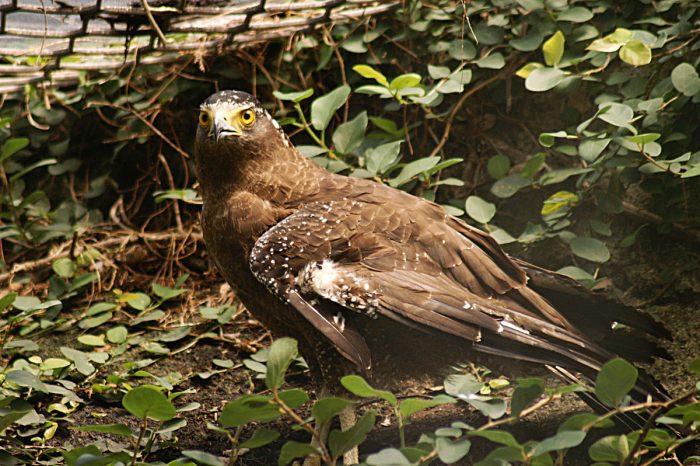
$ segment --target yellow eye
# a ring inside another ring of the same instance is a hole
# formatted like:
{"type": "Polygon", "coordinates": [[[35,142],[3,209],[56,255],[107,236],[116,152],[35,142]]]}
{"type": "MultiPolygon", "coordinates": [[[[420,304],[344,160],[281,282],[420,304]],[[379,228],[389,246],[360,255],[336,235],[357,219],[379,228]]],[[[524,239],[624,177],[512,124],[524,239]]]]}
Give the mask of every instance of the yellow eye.
{"type": "Polygon", "coordinates": [[[254,123],[255,119],[255,112],[252,110],[248,109],[240,113],[239,118],[241,123],[245,126],[250,126],[254,123]]]}
{"type": "Polygon", "coordinates": [[[211,124],[211,120],[209,112],[205,111],[201,111],[199,115],[199,123],[203,128],[207,129],[210,125],[211,124]]]}

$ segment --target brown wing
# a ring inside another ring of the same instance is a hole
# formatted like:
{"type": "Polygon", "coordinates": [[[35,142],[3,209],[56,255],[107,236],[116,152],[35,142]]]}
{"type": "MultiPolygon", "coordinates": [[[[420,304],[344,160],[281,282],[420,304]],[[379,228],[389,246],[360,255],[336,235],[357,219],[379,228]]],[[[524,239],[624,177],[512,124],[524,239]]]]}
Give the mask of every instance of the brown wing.
{"type": "Polygon", "coordinates": [[[345,327],[341,316],[336,319],[324,312],[323,300],[332,301],[351,311],[372,317],[380,315],[421,328],[437,330],[469,340],[479,349],[508,352],[500,340],[512,341],[517,349],[511,356],[522,359],[532,359],[522,347],[539,349],[538,361],[558,364],[565,361],[593,369],[599,367],[599,360],[612,356],[581,336],[541,297],[527,288],[524,272],[504,254],[490,238],[433,208],[431,204],[419,202],[414,210],[408,211],[373,195],[371,204],[359,198],[309,204],[267,231],[257,242],[250,256],[251,271],[273,293],[290,304],[334,343],[345,356],[360,366],[367,363],[366,347],[363,342],[345,336],[352,330],[345,327]],[[532,303],[540,303],[544,310],[532,303]]]}

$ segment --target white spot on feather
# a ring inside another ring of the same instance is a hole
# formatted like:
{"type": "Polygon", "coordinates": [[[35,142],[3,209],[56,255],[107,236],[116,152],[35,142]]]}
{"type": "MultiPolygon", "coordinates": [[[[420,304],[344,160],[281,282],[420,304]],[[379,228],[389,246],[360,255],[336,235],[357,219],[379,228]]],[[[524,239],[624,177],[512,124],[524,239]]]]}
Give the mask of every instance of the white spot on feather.
{"type": "Polygon", "coordinates": [[[324,260],[321,265],[321,267],[312,272],[311,278],[312,286],[317,293],[323,296],[332,294],[337,285],[336,283],[340,277],[336,265],[330,260],[324,260]]]}
{"type": "Polygon", "coordinates": [[[500,322],[502,326],[518,332],[521,333],[528,334],[529,336],[530,332],[529,331],[517,325],[511,321],[506,319],[505,319],[500,322]]]}

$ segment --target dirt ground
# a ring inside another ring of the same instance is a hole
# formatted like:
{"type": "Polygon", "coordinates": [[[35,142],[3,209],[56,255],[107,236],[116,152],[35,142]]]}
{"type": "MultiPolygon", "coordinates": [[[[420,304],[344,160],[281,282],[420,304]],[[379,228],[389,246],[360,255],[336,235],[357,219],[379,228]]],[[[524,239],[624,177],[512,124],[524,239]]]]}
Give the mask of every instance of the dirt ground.
{"type": "MultiPolygon", "coordinates": [[[[689,362],[700,354],[700,313],[697,308],[700,301],[700,270],[688,266],[686,257],[697,257],[691,246],[682,242],[666,242],[667,247],[651,247],[655,238],[644,238],[636,251],[616,251],[611,277],[626,302],[638,305],[664,323],[673,334],[674,340],[666,344],[675,361],[659,361],[649,369],[674,395],[691,388],[693,381],[686,369],[689,362]],[[672,274],[671,285],[660,283],[660,277],[672,274]]],[[[225,457],[230,446],[226,437],[205,427],[208,421],[214,423],[225,403],[251,390],[252,386],[261,391],[262,383],[251,378],[252,373],[240,364],[251,353],[240,345],[204,339],[192,347],[173,356],[167,356],[146,369],[153,374],[164,376],[177,371],[187,379],[176,387],[177,391],[192,391],[178,399],[177,404],[196,402],[202,407],[181,414],[187,421],[187,426],[175,432],[172,441],[178,448],[164,448],[154,452],[150,460],[171,460],[177,457],[179,450],[192,449],[201,450],[225,457]],[[234,360],[234,368],[204,380],[195,374],[214,368],[212,362],[214,358],[234,360]]],[[[508,429],[518,438],[543,438],[554,433],[559,423],[573,413],[588,410],[575,396],[567,396],[508,429]]],[[[416,416],[407,428],[408,441],[417,440],[421,433],[444,427],[457,420],[476,426],[486,420],[462,404],[431,409],[416,416]]],[[[118,402],[119,398],[86,393],[80,395],[93,398],[71,417],[74,424],[119,423],[136,424],[118,402]]],[[[361,448],[361,454],[365,455],[398,443],[398,432],[395,421],[386,408],[376,404],[371,408],[379,410],[378,424],[361,448]]],[[[57,444],[85,445],[94,442],[102,442],[109,450],[118,451],[124,447],[119,439],[103,434],[87,433],[61,427],[53,441],[57,444]]],[[[247,314],[242,314],[224,328],[223,334],[235,335],[236,341],[266,343],[265,330],[249,320],[247,314]]],[[[279,441],[264,448],[249,452],[239,459],[240,465],[261,466],[275,463],[281,445],[279,441]]],[[[469,455],[461,464],[468,465],[482,458],[494,446],[485,441],[475,441],[469,455]]],[[[273,425],[283,433],[283,438],[305,441],[305,434],[291,430],[286,422],[278,421],[273,425]]],[[[584,447],[567,455],[567,465],[590,464],[584,447]]],[[[313,391],[307,374],[298,371],[287,380],[292,385],[313,391]]],[[[122,364],[140,355],[126,353],[100,370],[104,372],[119,371],[122,364]]],[[[43,342],[46,348],[57,347],[61,340],[75,338],[70,330],[58,339],[53,337],[43,342]]],[[[429,393],[430,387],[409,387],[403,394],[429,393]]],[[[218,293],[218,284],[212,284],[211,293],[218,293]]],[[[587,440],[588,445],[597,438],[594,433],[587,440]]],[[[527,255],[538,254],[530,250],[527,255]]]]}

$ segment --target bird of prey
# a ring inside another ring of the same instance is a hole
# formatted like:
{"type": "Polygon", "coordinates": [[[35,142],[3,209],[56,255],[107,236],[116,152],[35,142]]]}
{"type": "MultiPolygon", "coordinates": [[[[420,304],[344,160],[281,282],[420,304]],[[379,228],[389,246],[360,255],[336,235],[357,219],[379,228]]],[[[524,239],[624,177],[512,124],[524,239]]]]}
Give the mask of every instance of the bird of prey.
{"type": "MultiPolygon", "coordinates": [[[[436,374],[458,361],[475,361],[507,374],[514,368],[545,366],[564,378],[581,377],[592,381],[604,363],[617,355],[638,363],[667,354],[650,337],[669,337],[667,330],[649,316],[593,293],[566,277],[508,256],[491,236],[452,216],[436,204],[377,182],[329,173],[299,153],[279,125],[253,96],[240,91],[224,91],[211,95],[201,106],[195,148],[196,169],[203,199],[202,224],[207,251],[248,310],[276,335],[295,337],[315,379],[330,388],[340,376],[359,371],[380,386],[426,374],[436,374]]],[[[642,371],[633,395],[638,399],[665,397],[662,387],[642,371]]]]}

